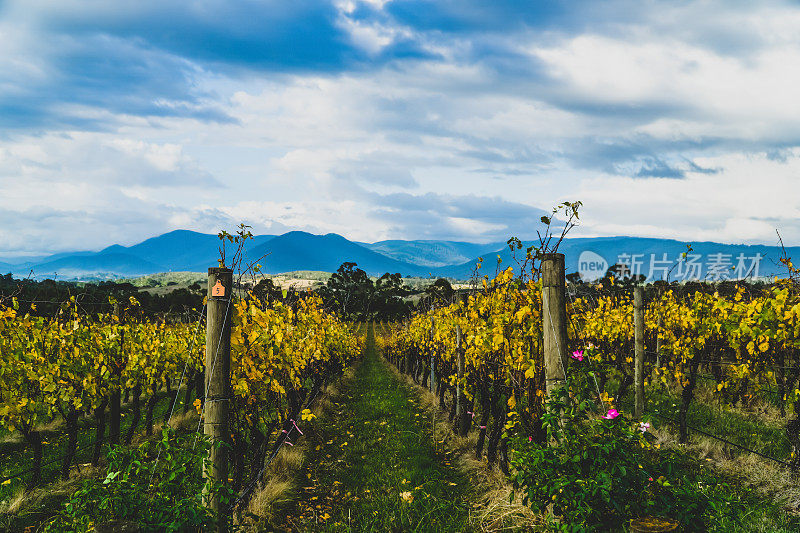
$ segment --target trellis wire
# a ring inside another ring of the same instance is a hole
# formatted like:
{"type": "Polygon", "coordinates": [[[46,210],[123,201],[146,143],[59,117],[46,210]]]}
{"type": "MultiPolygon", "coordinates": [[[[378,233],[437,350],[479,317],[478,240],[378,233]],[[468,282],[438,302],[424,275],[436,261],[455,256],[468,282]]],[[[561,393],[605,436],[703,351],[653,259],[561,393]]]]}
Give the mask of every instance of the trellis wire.
{"type": "MultiPolygon", "coordinates": [[[[792,466],[790,463],[770,456],[752,449],[746,446],[730,441],[726,439],[691,426],[687,425],[686,427],[691,430],[727,444],[744,450],[764,458],[788,467],[792,466]]],[[[654,411],[651,414],[674,423],[679,423],[679,421],[654,411]]]]}
{"type": "MultiPolygon", "coordinates": [[[[198,320],[197,326],[188,352],[189,356],[186,360],[176,391],[175,397],[172,402],[169,415],[166,422],[168,428],[180,393],[180,388],[186,373],[200,327],[207,305],[207,301],[204,305],[198,320]]],[[[163,446],[158,445],[158,451],[148,484],[148,487],[152,488],[152,479],[157,468],[163,446]]],[[[189,386],[187,382],[187,387],[189,386]]]]}
{"type": "MultiPolygon", "coordinates": [[[[0,478],[0,483],[19,478],[20,479],[25,475],[32,473],[36,469],[30,468],[11,475],[0,478]]],[[[173,399],[170,413],[170,417],[167,422],[168,425],[174,410],[180,391],[180,387],[182,382],[183,376],[182,376],[177,388],[175,398],[173,399]]],[[[83,451],[94,446],[98,443],[95,441],[76,447],[75,453],[83,451]]],[[[40,467],[46,467],[64,460],[61,456],[50,461],[41,464],[40,467]]],[[[189,350],[189,354],[193,350],[196,337],[199,326],[202,321],[202,314],[198,321],[198,325],[193,339],[193,343],[189,350]]],[[[188,359],[184,369],[184,376],[188,363],[188,359]]],[[[158,461],[158,455],[156,461],[156,466],[158,461]]],[[[152,473],[151,475],[151,482],[152,480],[152,473]]]]}
{"type": "MultiPolygon", "coordinates": [[[[280,434],[284,437],[276,449],[265,463],[260,470],[254,477],[250,484],[239,494],[236,501],[232,504],[231,509],[236,509],[243,499],[249,495],[258,482],[265,471],[278,454],[284,445],[288,441],[290,433],[294,430],[295,426],[293,423],[286,432],[280,434]]],[[[314,395],[306,404],[307,408],[311,406],[318,395],[321,388],[316,391],[314,395]]]]}

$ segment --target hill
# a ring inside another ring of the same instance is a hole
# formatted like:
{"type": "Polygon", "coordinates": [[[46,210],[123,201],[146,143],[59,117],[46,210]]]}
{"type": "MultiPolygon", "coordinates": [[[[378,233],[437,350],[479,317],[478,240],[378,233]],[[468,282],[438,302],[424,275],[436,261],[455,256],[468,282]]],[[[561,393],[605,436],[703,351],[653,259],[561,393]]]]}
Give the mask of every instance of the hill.
{"type": "Polygon", "coordinates": [[[394,273],[398,272],[404,275],[427,275],[427,268],[393,259],[350,241],[337,234],[315,235],[306,232],[294,231],[274,238],[267,242],[250,250],[249,256],[255,258],[263,256],[262,271],[270,274],[281,273],[296,270],[309,270],[335,272],[342,263],[349,261],[357,263],[358,267],[371,275],[381,275],[387,272],[394,273]]]}
{"type": "MultiPolygon", "coordinates": [[[[482,273],[495,273],[497,254],[502,260],[501,267],[517,266],[504,243],[479,244],[451,241],[418,240],[412,241],[392,240],[373,243],[356,243],[336,234],[316,235],[295,230],[279,236],[265,235],[255,237],[247,246],[247,260],[258,260],[266,274],[275,274],[307,270],[333,272],[344,262],[352,261],[372,276],[400,272],[403,276],[469,278],[479,257],[485,257],[482,273]]],[[[762,277],[786,274],[779,260],[782,252],[778,246],[721,244],[712,242],[684,242],[668,239],[622,237],[566,238],[558,250],[566,254],[568,273],[581,271],[585,279],[594,279],[621,260],[637,273],[645,274],[649,279],[660,279],[672,268],[669,279],[680,280],[681,276],[708,279],[723,277],[762,277]],[[686,263],[676,266],[676,262],[687,249],[686,244],[693,246],[686,263]]],[[[98,252],[85,251],[52,255],[41,260],[15,264],[8,260],[0,263],[0,272],[10,272],[17,277],[27,277],[32,269],[36,278],[78,279],[83,280],[138,277],[163,272],[206,272],[207,267],[217,265],[219,241],[216,235],[179,230],[160,235],[131,246],[112,245],[98,252]]],[[[800,257],[800,247],[789,247],[786,252],[791,256],[800,257]]]]}
{"type": "Polygon", "coordinates": [[[45,277],[63,279],[77,279],[89,276],[106,277],[112,278],[122,276],[135,277],[163,270],[162,266],[130,254],[109,252],[109,253],[91,255],[87,256],[75,255],[47,261],[31,266],[36,278],[45,277]]]}
{"type": "MultiPolygon", "coordinates": [[[[192,270],[186,266],[201,264],[207,265],[202,271],[209,266],[216,264],[219,257],[218,249],[221,242],[216,235],[206,234],[185,230],[177,230],[148,239],[138,244],[128,247],[113,245],[101,251],[98,255],[102,255],[122,252],[145,260],[162,267],[160,271],[171,271],[192,270]]],[[[254,236],[253,241],[249,243],[249,249],[264,243],[275,237],[270,235],[254,236]]]]}
{"type": "MultiPolygon", "coordinates": [[[[648,280],[664,279],[669,271],[669,280],[696,279],[705,279],[709,280],[785,276],[786,270],[779,261],[783,250],[777,246],[729,244],[710,242],[685,242],[668,239],[628,237],[604,237],[600,238],[571,238],[563,240],[558,251],[565,254],[567,273],[580,272],[584,279],[592,280],[605,273],[608,268],[619,262],[627,264],[633,273],[645,275],[648,280]],[[692,247],[684,261],[678,264],[682,254],[687,252],[687,244],[692,247]]],[[[507,247],[499,253],[484,254],[483,274],[495,274],[496,256],[500,256],[502,269],[511,266],[519,269],[507,247]]],[[[438,270],[439,274],[459,279],[468,278],[479,258],[475,258],[462,264],[445,267],[438,270]]],[[[800,247],[787,247],[786,252],[789,256],[800,257],[800,247]]],[[[523,251],[516,255],[525,257],[523,251]]]]}
{"type": "Polygon", "coordinates": [[[485,244],[451,241],[423,240],[406,241],[402,240],[386,240],[370,244],[365,242],[363,246],[388,257],[401,261],[427,267],[441,267],[465,262],[474,257],[500,250],[507,245],[504,241],[485,244]]]}

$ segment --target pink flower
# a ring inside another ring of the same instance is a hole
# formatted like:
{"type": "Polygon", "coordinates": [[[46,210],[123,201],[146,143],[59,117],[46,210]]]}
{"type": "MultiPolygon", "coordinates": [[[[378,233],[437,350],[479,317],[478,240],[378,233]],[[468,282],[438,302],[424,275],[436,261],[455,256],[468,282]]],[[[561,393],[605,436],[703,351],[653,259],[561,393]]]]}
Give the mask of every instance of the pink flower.
{"type": "Polygon", "coordinates": [[[532,442],[532,436],[530,436],[529,435],[528,440],[529,443],[532,442]]]}
{"type": "Polygon", "coordinates": [[[607,414],[602,417],[602,418],[611,420],[619,416],[620,414],[617,410],[612,408],[608,410],[607,414]]]}
{"type": "Polygon", "coordinates": [[[639,428],[639,429],[642,433],[646,433],[649,428],[651,427],[650,423],[646,422],[641,422],[639,428]]]}
{"type": "Polygon", "coordinates": [[[576,350],[572,353],[571,358],[578,360],[576,361],[581,361],[584,359],[583,350],[576,350]]]}
{"type": "Polygon", "coordinates": [[[648,481],[652,482],[654,480],[652,479],[654,478],[650,477],[649,476],[648,481]]]}

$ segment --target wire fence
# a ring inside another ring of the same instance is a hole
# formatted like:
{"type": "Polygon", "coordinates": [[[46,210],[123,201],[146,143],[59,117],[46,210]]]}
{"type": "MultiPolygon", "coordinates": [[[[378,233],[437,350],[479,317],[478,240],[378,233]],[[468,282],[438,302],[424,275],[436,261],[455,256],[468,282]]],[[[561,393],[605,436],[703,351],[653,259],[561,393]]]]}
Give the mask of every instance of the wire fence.
{"type": "MultiPolygon", "coordinates": [[[[687,424],[686,427],[690,430],[701,434],[705,436],[756,455],[787,467],[793,466],[788,462],[770,456],[746,446],[737,443],[687,424]]],[[[663,415],[654,410],[649,413],[657,417],[676,424],[680,424],[679,420],[663,415]]]]}
{"type": "MultiPolygon", "coordinates": [[[[0,478],[0,484],[10,480],[18,479],[22,480],[24,476],[26,476],[34,472],[36,468],[32,467],[33,468],[28,468],[10,475],[6,475],[0,478]]],[[[75,447],[75,454],[74,463],[69,466],[72,466],[78,465],[77,460],[79,453],[96,446],[98,442],[90,440],[88,443],[75,447]]],[[[48,461],[41,463],[41,468],[53,465],[59,463],[63,463],[64,459],[63,456],[60,456],[48,461]]],[[[168,399],[172,396],[164,396],[164,398],[168,399]]],[[[92,429],[90,427],[83,429],[92,429]]],[[[63,432],[62,436],[66,434],[63,432]]]]}
{"type": "MultiPolygon", "coordinates": [[[[732,440],[726,437],[714,434],[689,424],[685,424],[686,429],[725,444],[758,456],[785,467],[793,467],[792,463],[772,456],[732,440]]],[[[715,366],[741,366],[743,362],[725,361],[723,354],[718,354],[718,358],[696,360],[698,365],[715,366]]],[[[567,313],[569,322],[572,327],[574,338],[581,341],[584,345],[588,344],[584,328],[580,328],[574,313],[567,313]]],[[[797,366],[778,365],[767,362],[759,362],[758,367],[762,369],[777,369],[795,371],[800,371],[797,366]]],[[[661,413],[657,410],[650,409],[645,412],[671,423],[680,424],[679,420],[661,413]]],[[[705,381],[719,383],[725,377],[712,374],[697,373],[696,377],[705,381]]],[[[616,294],[632,295],[632,288],[612,288],[609,292],[616,294]]],[[[777,390],[772,388],[769,384],[763,383],[759,393],[777,394],[777,390]]],[[[567,289],[566,293],[573,309],[575,308],[577,293],[567,289]]],[[[660,353],[654,350],[645,350],[644,354],[656,357],[660,355],[667,357],[668,353],[660,353]]],[[[594,304],[597,305],[597,299],[590,293],[586,295],[593,299],[594,304]]],[[[784,436],[784,444],[788,439],[784,436]]]]}
{"type": "MultiPolygon", "coordinates": [[[[259,482],[269,466],[277,456],[284,445],[291,442],[289,438],[293,430],[301,431],[294,422],[288,429],[281,433],[282,438],[279,444],[258,472],[253,478],[250,484],[241,491],[232,505],[232,509],[235,510],[248,498],[259,482]]],[[[312,397],[306,404],[306,408],[310,408],[321,390],[321,386],[315,392],[312,397]]]]}
{"type": "MultiPolygon", "coordinates": [[[[175,392],[175,397],[171,399],[169,417],[165,424],[168,425],[171,420],[174,409],[177,404],[183,380],[186,374],[190,360],[190,356],[193,351],[199,329],[204,317],[205,313],[201,313],[197,322],[197,327],[193,336],[192,341],[187,352],[187,356],[183,371],[178,385],[175,392]]],[[[0,478],[0,483],[19,478],[20,479],[25,476],[34,472],[36,468],[30,468],[11,475],[0,478]]],[[[95,447],[97,443],[91,441],[84,445],[76,447],[74,453],[77,461],[77,454],[91,447],[95,447]]],[[[63,456],[41,464],[39,468],[53,465],[63,461],[63,456]]],[[[156,459],[156,467],[160,454],[160,448],[159,455],[156,459]]]]}

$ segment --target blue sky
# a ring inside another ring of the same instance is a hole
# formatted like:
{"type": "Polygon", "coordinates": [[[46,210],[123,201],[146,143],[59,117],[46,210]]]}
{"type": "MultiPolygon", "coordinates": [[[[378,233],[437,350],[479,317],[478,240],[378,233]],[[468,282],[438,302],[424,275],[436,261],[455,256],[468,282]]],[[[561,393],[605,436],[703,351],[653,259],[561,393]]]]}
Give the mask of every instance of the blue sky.
{"type": "Polygon", "coordinates": [[[355,240],[438,238],[483,242],[530,237],[542,211],[566,199],[585,203],[577,236],[624,235],[774,244],[778,228],[788,244],[800,244],[800,109],[800,4],[795,2],[681,1],[554,2],[445,0],[227,1],[0,0],[0,231],[5,257],[127,244],[177,228],[214,232],[245,220],[260,234],[300,229],[317,233],[335,232],[355,240]]]}

